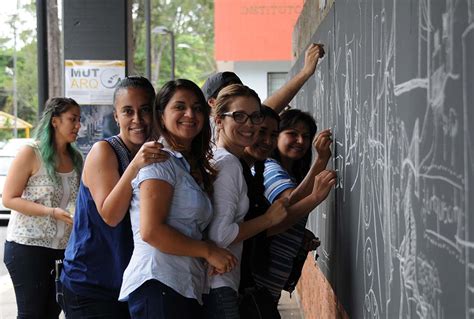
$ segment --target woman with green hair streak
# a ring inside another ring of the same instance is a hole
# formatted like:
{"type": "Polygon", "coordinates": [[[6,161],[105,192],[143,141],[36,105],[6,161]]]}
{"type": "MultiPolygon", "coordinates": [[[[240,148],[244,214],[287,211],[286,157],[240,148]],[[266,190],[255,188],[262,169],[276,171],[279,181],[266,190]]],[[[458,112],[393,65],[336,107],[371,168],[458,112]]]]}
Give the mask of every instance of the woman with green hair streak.
{"type": "Polygon", "coordinates": [[[3,204],[12,210],[7,232],[7,239],[5,243],[4,261],[13,281],[18,309],[18,318],[58,318],[60,308],[55,299],[55,283],[52,274],[56,259],[62,259],[70,235],[75,202],[79,184],[83,161],[80,153],[73,144],[77,137],[80,126],[80,107],[73,99],[60,97],[50,98],[46,103],[44,112],[35,132],[35,142],[21,149],[12,163],[6,179],[3,194],[3,204]]]}

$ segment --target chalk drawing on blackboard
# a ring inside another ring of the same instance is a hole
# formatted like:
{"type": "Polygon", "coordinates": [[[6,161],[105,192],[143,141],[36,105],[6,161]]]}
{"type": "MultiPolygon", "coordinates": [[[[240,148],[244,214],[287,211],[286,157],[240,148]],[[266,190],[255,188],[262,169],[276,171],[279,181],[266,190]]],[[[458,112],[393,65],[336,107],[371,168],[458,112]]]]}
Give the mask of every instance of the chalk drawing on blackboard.
{"type": "MultiPolygon", "coordinates": [[[[339,223],[344,224],[345,213],[354,214],[354,237],[345,240],[355,251],[350,269],[353,276],[363,276],[355,296],[364,299],[353,304],[364,305],[352,313],[357,318],[360,310],[365,318],[472,318],[474,314],[474,222],[470,216],[473,210],[469,200],[474,174],[474,150],[472,130],[474,98],[474,73],[472,69],[474,53],[474,2],[470,0],[421,1],[416,2],[387,0],[383,1],[342,1],[335,4],[340,17],[356,16],[354,19],[336,20],[328,32],[326,25],[316,37],[332,40],[327,58],[315,74],[316,87],[312,82],[297,97],[297,106],[314,113],[320,128],[332,127],[335,141],[333,166],[339,173],[336,189],[342,202],[336,205],[348,210],[338,212],[339,223]],[[449,269],[456,269],[455,274],[450,273],[449,269]]],[[[321,231],[328,219],[310,217],[308,226],[321,231]]],[[[324,250],[323,269],[335,268],[329,261],[333,257],[330,250],[324,250]]],[[[346,277],[337,279],[342,286],[346,277]]],[[[352,226],[343,224],[345,232],[352,226]]]]}

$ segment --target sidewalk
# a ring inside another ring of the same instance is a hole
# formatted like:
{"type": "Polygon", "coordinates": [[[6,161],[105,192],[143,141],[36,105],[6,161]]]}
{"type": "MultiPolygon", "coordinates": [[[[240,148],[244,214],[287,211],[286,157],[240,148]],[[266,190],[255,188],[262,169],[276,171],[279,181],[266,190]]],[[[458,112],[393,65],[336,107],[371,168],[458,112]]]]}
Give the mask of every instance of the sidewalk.
{"type": "Polygon", "coordinates": [[[284,291],[282,294],[278,308],[279,311],[282,319],[303,319],[302,313],[298,302],[298,296],[296,290],[293,293],[291,299],[289,293],[284,291]]]}
{"type": "Polygon", "coordinates": [[[7,273],[6,275],[0,276],[0,319],[12,319],[16,318],[17,312],[15,298],[13,288],[10,277],[7,273]]]}
{"type": "MultiPolygon", "coordinates": [[[[15,299],[13,288],[9,274],[0,276],[0,319],[15,319],[17,314],[16,304],[15,299]]],[[[279,310],[281,314],[282,319],[302,319],[302,317],[297,300],[296,292],[291,299],[288,293],[284,292],[280,301],[279,310]]],[[[62,315],[60,318],[64,318],[62,315]]]]}

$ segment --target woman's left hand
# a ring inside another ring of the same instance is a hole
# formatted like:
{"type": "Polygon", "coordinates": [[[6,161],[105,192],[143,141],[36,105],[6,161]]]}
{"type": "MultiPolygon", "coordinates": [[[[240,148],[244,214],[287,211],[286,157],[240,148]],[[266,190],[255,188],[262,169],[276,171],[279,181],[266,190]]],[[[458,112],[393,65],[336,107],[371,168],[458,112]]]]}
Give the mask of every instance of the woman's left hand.
{"type": "Polygon", "coordinates": [[[211,267],[210,274],[220,274],[232,271],[238,263],[237,259],[229,250],[222,248],[218,247],[218,246],[211,242],[207,242],[208,246],[208,250],[209,252],[206,260],[211,267]]]}
{"type": "Polygon", "coordinates": [[[312,193],[315,197],[318,204],[322,202],[328,195],[333,186],[336,184],[337,178],[336,172],[333,170],[324,170],[318,174],[315,178],[312,193]]]}

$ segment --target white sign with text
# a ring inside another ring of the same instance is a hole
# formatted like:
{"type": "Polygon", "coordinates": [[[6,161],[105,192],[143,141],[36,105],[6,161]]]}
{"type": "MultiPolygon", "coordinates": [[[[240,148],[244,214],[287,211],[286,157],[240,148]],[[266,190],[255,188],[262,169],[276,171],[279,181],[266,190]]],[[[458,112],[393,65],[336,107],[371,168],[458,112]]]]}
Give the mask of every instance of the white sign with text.
{"type": "Polygon", "coordinates": [[[113,105],[113,93],[117,85],[125,76],[125,61],[121,60],[103,61],[105,60],[65,60],[65,96],[72,98],[80,104],[95,105],[113,105]]]}

